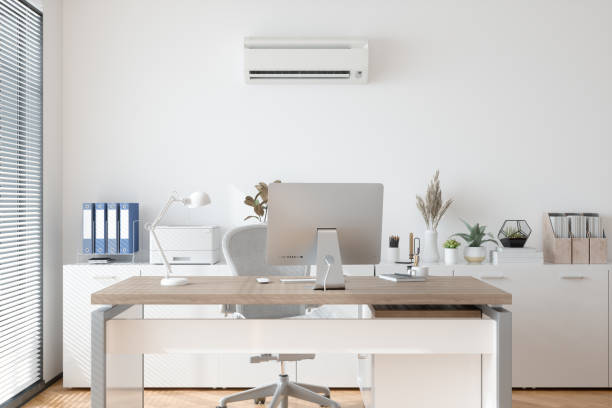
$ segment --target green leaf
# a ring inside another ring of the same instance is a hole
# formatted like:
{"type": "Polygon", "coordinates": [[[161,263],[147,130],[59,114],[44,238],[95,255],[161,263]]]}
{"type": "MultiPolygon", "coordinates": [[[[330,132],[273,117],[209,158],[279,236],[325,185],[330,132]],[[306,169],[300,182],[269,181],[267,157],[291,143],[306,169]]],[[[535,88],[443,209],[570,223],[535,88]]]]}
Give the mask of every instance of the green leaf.
{"type": "Polygon", "coordinates": [[[450,236],[453,237],[459,237],[466,241],[466,243],[468,243],[472,241],[472,239],[470,235],[463,233],[457,233],[450,236]]]}
{"type": "Polygon", "coordinates": [[[467,229],[471,231],[472,229],[472,228],[464,219],[460,219],[462,222],[467,228],[467,229]]]}

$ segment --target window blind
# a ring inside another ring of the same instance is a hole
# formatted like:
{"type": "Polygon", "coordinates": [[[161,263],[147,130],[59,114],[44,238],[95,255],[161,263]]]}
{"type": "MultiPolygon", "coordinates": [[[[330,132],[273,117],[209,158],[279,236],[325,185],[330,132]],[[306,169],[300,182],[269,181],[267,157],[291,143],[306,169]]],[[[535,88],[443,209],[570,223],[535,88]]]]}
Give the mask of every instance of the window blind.
{"type": "Polygon", "coordinates": [[[0,0],[0,405],[40,380],[42,367],[42,257],[42,88],[42,15],[26,3],[18,0],[0,0]]]}

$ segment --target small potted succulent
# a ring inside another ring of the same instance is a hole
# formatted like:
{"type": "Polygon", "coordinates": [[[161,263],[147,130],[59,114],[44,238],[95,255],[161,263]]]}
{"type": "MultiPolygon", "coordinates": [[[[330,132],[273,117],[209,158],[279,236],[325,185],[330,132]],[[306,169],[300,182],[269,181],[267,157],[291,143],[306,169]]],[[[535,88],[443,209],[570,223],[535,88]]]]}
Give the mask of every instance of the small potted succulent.
{"type": "Polygon", "coordinates": [[[485,247],[481,245],[486,242],[491,242],[499,245],[491,233],[485,232],[487,227],[482,226],[477,223],[473,226],[469,225],[466,221],[461,220],[466,226],[468,230],[468,233],[457,233],[452,235],[451,237],[457,236],[463,239],[467,245],[464,252],[464,257],[468,263],[475,264],[479,264],[483,262],[486,257],[487,252],[485,247]]]}
{"type": "Polygon", "coordinates": [[[459,252],[458,248],[461,244],[457,241],[449,238],[449,239],[445,241],[443,245],[444,247],[444,263],[447,265],[452,265],[457,264],[459,257],[459,252]]]}

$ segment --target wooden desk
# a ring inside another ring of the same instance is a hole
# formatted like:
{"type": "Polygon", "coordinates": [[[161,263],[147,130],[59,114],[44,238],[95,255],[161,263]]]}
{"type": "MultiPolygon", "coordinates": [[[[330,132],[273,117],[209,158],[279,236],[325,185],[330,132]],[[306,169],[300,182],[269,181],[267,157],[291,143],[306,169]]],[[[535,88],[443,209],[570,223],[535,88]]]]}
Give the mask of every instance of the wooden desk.
{"type": "Polygon", "coordinates": [[[313,291],[311,283],[281,283],[279,277],[271,277],[270,284],[258,284],[253,277],[189,277],[189,285],[173,287],[160,287],[160,277],[133,277],[92,294],[91,303],[109,305],[92,312],[92,408],[143,407],[143,354],[178,353],[348,353],[361,356],[374,355],[378,364],[389,377],[377,383],[376,408],[395,407],[398,398],[394,391],[414,396],[412,400],[401,398],[415,406],[432,407],[461,406],[465,408],[511,408],[511,312],[491,305],[511,304],[512,295],[471,277],[431,277],[425,282],[394,283],[374,277],[346,277],[346,290],[313,291]],[[360,319],[143,319],[142,304],[314,304],[323,305],[340,304],[357,305],[362,310],[370,310],[368,305],[475,305],[483,312],[483,318],[372,318],[363,311],[360,319]],[[409,381],[413,388],[408,390],[404,376],[410,367],[415,367],[414,355],[437,358],[440,371],[430,378],[422,374],[432,367],[429,360],[410,377],[423,383],[409,381]],[[470,357],[472,375],[467,374],[452,363],[460,355],[470,357]],[[455,391],[444,391],[427,387],[440,386],[443,375],[450,376],[445,383],[455,391]],[[392,379],[401,380],[403,386],[388,387],[392,379]],[[469,385],[469,392],[464,390],[463,384],[469,385]]]}
{"type": "Polygon", "coordinates": [[[511,304],[513,298],[510,294],[472,277],[429,277],[425,282],[407,282],[397,283],[374,277],[346,277],[346,290],[312,290],[312,283],[281,283],[279,277],[270,277],[271,282],[267,284],[258,284],[254,277],[189,277],[189,284],[184,286],[164,287],[160,286],[160,277],[131,277],[91,295],[91,304],[280,304],[368,304],[384,305],[394,304],[417,305],[460,305],[511,304]]]}

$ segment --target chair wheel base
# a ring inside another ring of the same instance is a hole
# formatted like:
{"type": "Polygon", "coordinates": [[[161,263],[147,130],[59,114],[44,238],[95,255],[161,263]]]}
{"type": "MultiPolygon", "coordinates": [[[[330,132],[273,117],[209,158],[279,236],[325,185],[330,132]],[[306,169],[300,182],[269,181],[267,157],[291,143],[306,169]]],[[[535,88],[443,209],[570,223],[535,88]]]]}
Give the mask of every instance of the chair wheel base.
{"type": "Polygon", "coordinates": [[[258,398],[254,399],[254,403],[258,405],[264,405],[266,401],[266,398],[264,397],[262,398],[258,398]]]}

